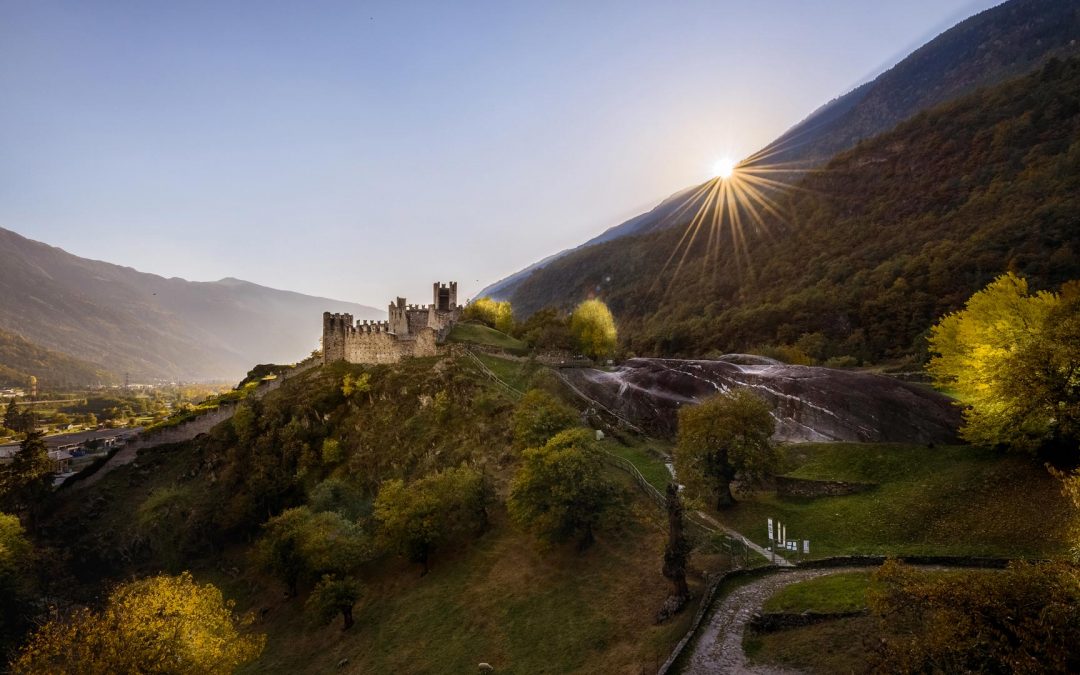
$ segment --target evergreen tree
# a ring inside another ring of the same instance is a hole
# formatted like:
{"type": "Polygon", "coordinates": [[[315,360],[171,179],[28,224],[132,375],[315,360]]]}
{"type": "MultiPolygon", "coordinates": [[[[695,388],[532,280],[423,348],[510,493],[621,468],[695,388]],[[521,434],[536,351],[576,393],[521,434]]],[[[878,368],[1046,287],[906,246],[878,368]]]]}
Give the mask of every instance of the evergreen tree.
{"type": "Polygon", "coordinates": [[[8,401],[3,420],[4,427],[18,433],[21,429],[21,418],[16,401],[14,396],[8,401]]]}
{"type": "Polygon", "coordinates": [[[688,599],[690,594],[686,579],[686,569],[692,546],[685,533],[685,516],[677,485],[673,482],[668,484],[666,492],[666,503],[669,529],[667,542],[664,553],[663,576],[672,582],[675,597],[680,600],[688,599]]]}
{"type": "Polygon", "coordinates": [[[27,514],[31,530],[34,528],[38,511],[43,501],[51,491],[53,471],[53,465],[48,455],[47,448],[40,432],[29,432],[10,462],[5,465],[0,465],[0,506],[11,512],[19,512],[27,514]]]}

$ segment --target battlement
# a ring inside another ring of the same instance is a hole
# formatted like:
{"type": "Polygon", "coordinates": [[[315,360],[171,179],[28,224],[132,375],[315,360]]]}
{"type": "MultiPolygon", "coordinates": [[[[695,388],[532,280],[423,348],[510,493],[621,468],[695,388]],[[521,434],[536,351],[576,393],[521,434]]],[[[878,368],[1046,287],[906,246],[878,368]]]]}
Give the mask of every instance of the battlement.
{"type": "Polygon", "coordinates": [[[454,323],[458,320],[462,308],[457,305],[457,283],[442,284],[436,281],[433,285],[433,303],[428,305],[410,304],[402,297],[397,297],[388,305],[388,321],[363,320],[354,322],[353,315],[324,312],[322,345],[324,363],[342,360],[357,363],[392,363],[409,356],[431,356],[438,352],[437,344],[443,341],[454,323]]]}

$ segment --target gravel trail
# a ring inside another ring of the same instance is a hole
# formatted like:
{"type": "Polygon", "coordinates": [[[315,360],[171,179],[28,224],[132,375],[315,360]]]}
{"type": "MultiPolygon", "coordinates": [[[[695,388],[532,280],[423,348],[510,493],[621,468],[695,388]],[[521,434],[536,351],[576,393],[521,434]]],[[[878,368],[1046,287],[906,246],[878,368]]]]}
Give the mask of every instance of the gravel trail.
{"type": "Polygon", "coordinates": [[[681,672],[688,675],[742,674],[765,675],[795,675],[800,671],[767,666],[748,666],[742,644],[746,625],[755,613],[760,612],[766,600],[777,591],[790,584],[819,577],[846,572],[874,569],[843,567],[839,568],[779,571],[748,583],[725,596],[700,634],[694,646],[687,664],[681,672]]]}

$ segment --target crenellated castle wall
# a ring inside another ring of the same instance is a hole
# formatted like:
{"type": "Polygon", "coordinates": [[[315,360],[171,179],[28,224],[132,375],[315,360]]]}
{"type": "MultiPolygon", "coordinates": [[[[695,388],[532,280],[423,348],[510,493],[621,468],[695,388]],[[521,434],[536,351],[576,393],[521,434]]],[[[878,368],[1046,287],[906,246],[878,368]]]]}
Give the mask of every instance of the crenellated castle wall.
{"type": "Polygon", "coordinates": [[[437,355],[441,344],[460,315],[461,309],[456,303],[456,281],[447,286],[435,282],[433,289],[433,304],[427,306],[407,304],[404,298],[399,297],[388,307],[388,320],[384,322],[368,321],[354,322],[352,315],[323,312],[323,363],[344,360],[355,363],[376,364],[395,363],[407,357],[437,355]]]}

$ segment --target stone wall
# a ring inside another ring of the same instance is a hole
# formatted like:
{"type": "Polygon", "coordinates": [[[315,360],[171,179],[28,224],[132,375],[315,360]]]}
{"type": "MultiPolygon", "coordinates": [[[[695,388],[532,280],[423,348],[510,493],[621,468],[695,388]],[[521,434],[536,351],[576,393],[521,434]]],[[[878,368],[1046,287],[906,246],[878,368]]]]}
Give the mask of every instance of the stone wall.
{"type": "Polygon", "coordinates": [[[827,480],[817,480],[780,476],[775,476],[775,483],[778,496],[795,497],[820,497],[849,495],[868,491],[874,488],[876,484],[827,480]]]}

